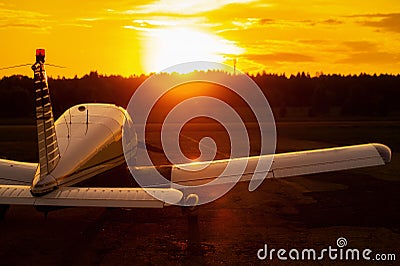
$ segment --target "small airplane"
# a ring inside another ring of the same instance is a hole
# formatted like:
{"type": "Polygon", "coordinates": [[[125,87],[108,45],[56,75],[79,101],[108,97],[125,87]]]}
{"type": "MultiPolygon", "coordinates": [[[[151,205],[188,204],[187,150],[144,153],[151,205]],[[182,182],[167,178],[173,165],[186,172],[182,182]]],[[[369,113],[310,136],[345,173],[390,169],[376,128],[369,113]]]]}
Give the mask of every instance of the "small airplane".
{"type": "MultiPolygon", "coordinates": [[[[39,159],[38,164],[0,159],[0,205],[4,211],[10,205],[30,205],[38,207],[113,207],[136,208],[159,208],[192,200],[193,195],[172,187],[154,187],[150,188],[130,187],[121,188],[101,187],[73,187],[77,184],[125,163],[122,141],[124,123],[134,123],[125,108],[110,104],[89,103],[76,105],[70,108],[55,121],[53,115],[45,67],[45,49],[36,49],[36,61],[33,65],[36,102],[36,115],[39,159]]],[[[233,163],[246,160],[248,164],[239,182],[250,181],[249,177],[256,171],[253,161],[262,161],[267,156],[273,156],[272,164],[265,176],[269,178],[277,178],[364,167],[388,164],[391,159],[391,149],[383,144],[374,143],[322,149],[212,161],[200,175],[189,171],[179,171],[183,168],[187,169],[190,164],[168,166],[168,174],[172,182],[188,185],[207,182],[228,163],[233,163]]],[[[130,148],[131,156],[135,156],[138,143],[134,141],[130,148]]]]}

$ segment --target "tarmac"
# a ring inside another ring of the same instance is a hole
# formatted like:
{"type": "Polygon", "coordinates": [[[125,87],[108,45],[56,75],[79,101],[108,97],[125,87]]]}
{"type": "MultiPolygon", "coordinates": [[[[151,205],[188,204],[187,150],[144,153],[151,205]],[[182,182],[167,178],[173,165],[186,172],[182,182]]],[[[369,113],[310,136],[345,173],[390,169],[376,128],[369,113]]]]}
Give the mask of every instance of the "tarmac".
{"type": "MultiPolygon", "coordinates": [[[[400,184],[397,170],[400,160],[399,153],[393,153],[392,166],[377,167],[280,179],[267,179],[255,192],[249,192],[247,183],[238,184],[222,198],[200,207],[196,216],[189,216],[183,213],[181,207],[171,206],[160,209],[65,208],[49,212],[47,216],[28,206],[12,206],[0,224],[0,265],[7,265],[213,265],[351,265],[355,264],[374,265],[396,265],[396,261],[359,260],[331,259],[326,253],[323,259],[281,260],[275,255],[278,249],[292,250],[314,249],[318,252],[329,247],[338,248],[337,240],[344,237],[348,243],[344,248],[364,250],[368,248],[372,251],[371,258],[377,254],[395,254],[398,263],[400,259],[400,184]],[[256,254],[266,246],[276,250],[272,257],[261,261],[256,254]]],[[[282,137],[278,142],[278,152],[325,147],[329,147],[331,143],[282,137]]],[[[199,155],[195,145],[204,133],[196,133],[189,137],[182,137],[181,147],[188,147],[187,155],[199,155]]],[[[113,182],[125,170],[121,168],[116,171],[105,174],[101,182],[113,182]]],[[[165,164],[165,157],[153,151],[153,161],[165,164]]],[[[155,135],[149,137],[149,144],[157,148],[160,143],[155,135]]],[[[224,156],[230,149],[225,145],[217,156],[224,156]]],[[[214,137],[219,138],[223,135],[215,132],[214,137]]]]}

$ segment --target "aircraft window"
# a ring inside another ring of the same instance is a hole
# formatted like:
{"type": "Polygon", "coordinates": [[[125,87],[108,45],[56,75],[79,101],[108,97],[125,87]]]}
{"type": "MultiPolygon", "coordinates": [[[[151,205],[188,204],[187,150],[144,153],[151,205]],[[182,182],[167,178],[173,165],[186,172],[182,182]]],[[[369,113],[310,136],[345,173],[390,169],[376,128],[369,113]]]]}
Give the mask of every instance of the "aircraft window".
{"type": "Polygon", "coordinates": [[[80,106],[79,105],[78,110],[82,112],[86,110],[86,107],[84,106],[80,106]]]}

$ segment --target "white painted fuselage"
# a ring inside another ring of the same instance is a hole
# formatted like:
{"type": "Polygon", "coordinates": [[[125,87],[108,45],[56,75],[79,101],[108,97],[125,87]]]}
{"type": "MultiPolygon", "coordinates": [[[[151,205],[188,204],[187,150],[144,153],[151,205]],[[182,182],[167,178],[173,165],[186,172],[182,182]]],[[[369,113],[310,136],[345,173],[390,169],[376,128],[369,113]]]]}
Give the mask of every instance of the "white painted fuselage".
{"type": "MultiPolygon", "coordinates": [[[[122,132],[124,123],[128,123],[128,125],[133,125],[130,117],[126,110],[112,104],[82,104],[72,107],[59,117],[55,123],[56,134],[60,155],[60,160],[52,172],[44,177],[40,177],[39,169],[32,183],[31,193],[35,195],[41,195],[50,192],[59,187],[70,186],[88,179],[98,174],[111,169],[125,162],[122,144],[122,132]]],[[[132,138],[130,147],[133,157],[136,150],[136,139],[132,138]]]]}

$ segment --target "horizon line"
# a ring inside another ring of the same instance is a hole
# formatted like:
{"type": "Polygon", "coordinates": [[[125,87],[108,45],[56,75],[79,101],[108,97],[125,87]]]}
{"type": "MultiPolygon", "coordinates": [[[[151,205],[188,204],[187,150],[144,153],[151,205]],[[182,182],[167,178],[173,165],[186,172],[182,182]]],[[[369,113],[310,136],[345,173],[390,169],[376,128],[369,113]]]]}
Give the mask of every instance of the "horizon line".
{"type": "MultiPolygon", "coordinates": [[[[172,75],[172,74],[185,75],[191,74],[193,73],[224,72],[233,76],[238,75],[227,71],[208,69],[210,70],[196,70],[188,73],[168,72],[154,72],[137,74],[135,73],[128,76],[121,74],[110,74],[100,73],[96,70],[93,70],[81,76],[76,75],[72,76],[63,76],[59,75],[55,76],[51,75],[46,75],[50,79],[56,80],[77,79],[82,79],[89,76],[94,75],[101,78],[118,77],[125,78],[125,79],[145,77],[149,77],[153,75],[167,74],[172,75]]],[[[301,76],[309,78],[318,78],[322,76],[340,76],[344,77],[355,76],[378,76],[400,76],[400,73],[370,73],[366,72],[352,73],[331,73],[317,72],[312,75],[311,76],[310,72],[302,71],[297,72],[296,74],[283,72],[284,73],[272,72],[267,72],[265,70],[255,73],[250,73],[246,72],[240,73],[247,75],[251,77],[264,76],[274,76],[290,78],[293,77],[301,76]]],[[[34,78],[26,74],[16,73],[17,74],[5,75],[0,76],[0,79],[7,78],[15,76],[20,76],[30,78],[34,78]]]]}

